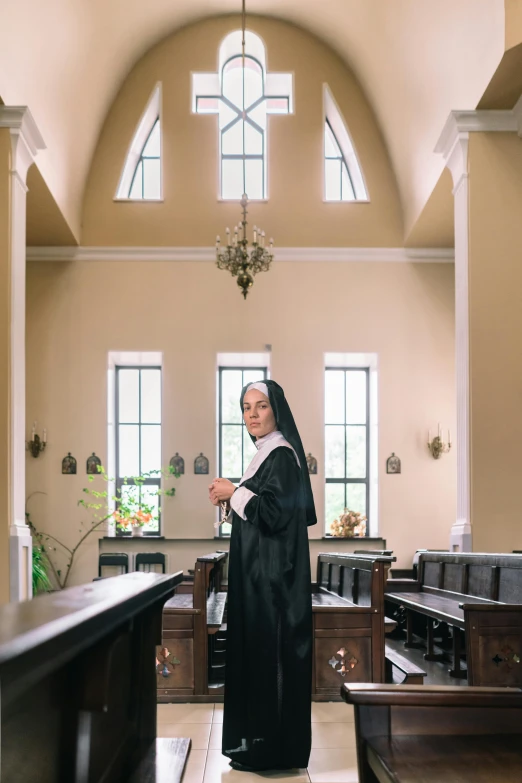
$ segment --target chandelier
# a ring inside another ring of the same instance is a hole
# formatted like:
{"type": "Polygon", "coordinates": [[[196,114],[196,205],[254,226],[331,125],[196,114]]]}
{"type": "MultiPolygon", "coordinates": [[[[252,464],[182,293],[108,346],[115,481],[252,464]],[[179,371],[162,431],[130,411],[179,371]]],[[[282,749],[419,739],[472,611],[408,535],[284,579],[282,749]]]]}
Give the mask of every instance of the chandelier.
{"type": "MultiPolygon", "coordinates": [[[[255,226],[253,230],[253,241],[250,250],[246,232],[248,196],[244,193],[240,202],[242,209],[242,219],[231,234],[230,230],[226,227],[226,245],[221,247],[219,235],[216,240],[216,249],[217,265],[219,269],[227,270],[235,277],[245,299],[254,282],[253,277],[259,272],[269,270],[273,257],[273,240],[270,238],[269,247],[265,247],[265,232],[255,226]]],[[[245,0],[242,0],[242,44],[243,122],[245,115],[245,43],[246,15],[245,0]]]]}
{"type": "Polygon", "coordinates": [[[232,236],[229,227],[226,228],[227,244],[221,248],[220,237],[217,235],[216,244],[217,265],[219,269],[227,270],[235,277],[245,299],[254,282],[253,277],[259,272],[268,271],[273,258],[273,239],[270,239],[269,246],[265,248],[265,232],[254,225],[252,246],[250,250],[247,235],[247,213],[248,197],[244,193],[240,202],[243,214],[242,219],[239,224],[235,226],[232,236]]]}

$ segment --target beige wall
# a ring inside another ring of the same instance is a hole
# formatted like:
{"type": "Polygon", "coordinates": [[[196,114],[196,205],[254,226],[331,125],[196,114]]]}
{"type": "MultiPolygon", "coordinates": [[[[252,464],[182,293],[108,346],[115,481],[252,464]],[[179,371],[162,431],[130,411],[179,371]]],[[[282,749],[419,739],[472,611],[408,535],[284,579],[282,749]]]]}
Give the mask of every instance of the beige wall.
{"type": "MultiPolygon", "coordinates": [[[[312,263],[276,263],[269,273],[259,275],[246,303],[230,275],[207,263],[114,262],[34,263],[28,264],[27,353],[27,417],[48,428],[49,445],[43,457],[27,460],[27,491],[47,493],[33,496],[28,504],[36,523],[72,543],[85,516],[75,505],[86,485],[85,460],[93,450],[105,461],[107,452],[106,375],[108,350],[163,351],[163,462],[177,451],[186,458],[187,474],[176,482],[177,496],[165,501],[164,526],[167,537],[192,539],[212,537],[214,513],[207,500],[207,477],[192,475],[191,462],[201,450],[211,459],[211,474],[216,471],[216,353],[261,351],[272,343],[272,377],[282,384],[290,402],[306,448],[318,458],[319,474],[311,478],[321,522],[309,532],[314,538],[323,535],[324,474],[323,399],[324,352],[374,352],[379,354],[379,427],[380,531],[405,566],[417,547],[447,547],[449,531],[455,517],[455,460],[453,452],[436,462],[429,456],[425,443],[428,426],[434,429],[438,421],[454,429],[454,375],[453,266],[448,264],[312,263]],[[78,459],[78,476],[61,476],[61,460],[69,450],[78,459]],[[401,457],[403,472],[400,476],[385,475],[385,460],[393,451],[401,457]]],[[[73,582],[85,582],[95,574],[97,541],[83,551],[73,582]]],[[[194,557],[191,543],[183,567],[191,567],[194,557]]]]}
{"type": "MultiPolygon", "coordinates": [[[[218,141],[217,116],[191,114],[191,71],[216,71],[219,42],[239,24],[236,16],[208,20],[175,33],[150,51],[137,65],[126,80],[105,122],[91,169],[84,204],[82,245],[165,245],[198,246],[214,244],[216,235],[239,220],[238,203],[218,202],[218,141]],[[156,82],[163,83],[163,108],[164,204],[113,203],[129,144],[156,82]]],[[[374,116],[353,75],[332,51],[309,34],[290,25],[267,19],[249,18],[249,28],[260,35],[266,44],[268,71],[294,72],[295,115],[269,117],[268,176],[269,202],[252,204],[249,219],[268,230],[279,246],[400,246],[402,242],[401,210],[395,180],[374,116]],[[323,203],[323,84],[327,82],[346,120],[366,178],[371,204],[323,203]]]]}
{"type": "Polygon", "coordinates": [[[470,262],[470,388],[471,420],[471,509],[474,551],[509,551],[522,548],[521,502],[522,452],[522,363],[520,359],[520,347],[522,339],[522,310],[520,296],[522,285],[522,223],[520,218],[522,201],[522,144],[515,133],[470,133],[469,164],[470,175],[469,220],[470,262]]]}

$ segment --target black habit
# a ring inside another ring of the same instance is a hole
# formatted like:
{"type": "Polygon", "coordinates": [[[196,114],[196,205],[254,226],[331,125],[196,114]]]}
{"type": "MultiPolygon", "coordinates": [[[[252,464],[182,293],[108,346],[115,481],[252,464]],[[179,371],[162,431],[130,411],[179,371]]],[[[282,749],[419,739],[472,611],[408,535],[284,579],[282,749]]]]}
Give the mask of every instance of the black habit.
{"type": "Polygon", "coordinates": [[[306,767],[309,759],[311,739],[312,622],[311,603],[311,579],[307,525],[315,523],[315,512],[303,447],[282,389],[272,381],[266,381],[278,429],[294,449],[281,445],[272,450],[253,475],[240,485],[254,493],[243,509],[244,519],[233,510],[229,561],[227,627],[227,651],[222,752],[236,763],[255,769],[306,767]]]}

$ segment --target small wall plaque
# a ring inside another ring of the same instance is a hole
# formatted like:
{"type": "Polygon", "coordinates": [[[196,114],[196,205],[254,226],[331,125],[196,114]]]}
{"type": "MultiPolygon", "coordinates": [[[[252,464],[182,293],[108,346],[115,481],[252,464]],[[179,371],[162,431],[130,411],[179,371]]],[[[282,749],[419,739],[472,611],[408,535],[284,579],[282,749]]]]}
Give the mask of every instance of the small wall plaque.
{"type": "Polygon", "coordinates": [[[72,456],[70,452],[63,458],[62,463],[62,474],[67,474],[71,475],[77,473],[77,460],[72,456]]]}
{"type": "Polygon", "coordinates": [[[101,467],[101,459],[93,452],[91,456],[87,459],[86,466],[86,471],[88,475],[98,475],[99,472],[97,467],[101,467]]]}
{"type": "Polygon", "coordinates": [[[386,472],[389,474],[401,474],[401,461],[399,457],[398,457],[392,452],[391,456],[387,459],[386,466],[386,472]]]}
{"type": "Polygon", "coordinates": [[[195,460],[194,467],[194,474],[209,474],[209,460],[201,453],[195,460]]]}
{"type": "Polygon", "coordinates": [[[313,457],[311,453],[308,453],[306,460],[309,474],[314,475],[318,474],[317,473],[317,461],[315,457],[313,457]]]}
{"type": "Polygon", "coordinates": [[[180,456],[178,452],[171,458],[169,465],[180,475],[183,475],[185,471],[185,466],[184,459],[180,456]]]}

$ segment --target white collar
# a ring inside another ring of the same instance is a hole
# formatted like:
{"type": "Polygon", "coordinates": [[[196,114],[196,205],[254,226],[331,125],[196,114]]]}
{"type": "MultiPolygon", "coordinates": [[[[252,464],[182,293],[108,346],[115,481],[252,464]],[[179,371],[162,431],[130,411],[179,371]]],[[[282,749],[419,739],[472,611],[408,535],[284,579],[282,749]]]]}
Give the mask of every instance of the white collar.
{"type": "Polygon", "coordinates": [[[260,438],[255,441],[255,445],[258,450],[262,449],[266,443],[268,443],[273,440],[278,439],[283,436],[279,430],[275,430],[260,438]]]}
{"type": "Polygon", "coordinates": [[[246,481],[254,476],[259,468],[273,450],[280,446],[286,446],[292,450],[296,459],[298,466],[300,465],[296,452],[280,431],[276,430],[255,441],[257,451],[244,474],[240,482],[240,486],[246,481]]]}

